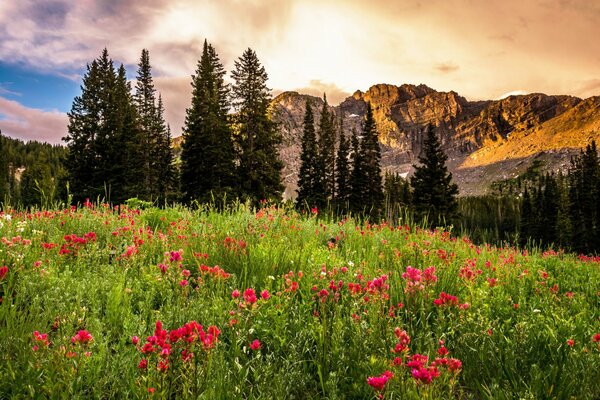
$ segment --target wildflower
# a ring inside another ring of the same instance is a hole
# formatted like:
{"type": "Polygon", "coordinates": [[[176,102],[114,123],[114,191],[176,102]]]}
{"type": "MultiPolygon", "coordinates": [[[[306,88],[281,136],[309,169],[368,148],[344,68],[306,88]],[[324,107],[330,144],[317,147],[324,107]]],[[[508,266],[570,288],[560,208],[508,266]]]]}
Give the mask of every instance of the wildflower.
{"type": "Polygon", "coordinates": [[[0,268],[0,280],[1,280],[7,275],[8,271],[8,267],[5,265],[1,267],[0,268]]]}
{"type": "Polygon", "coordinates": [[[146,369],[147,367],[147,363],[148,365],[147,359],[141,359],[139,363],[137,368],[140,369],[146,369]]]}
{"type": "Polygon", "coordinates": [[[261,298],[265,300],[269,299],[270,298],[270,294],[269,293],[267,290],[263,290],[261,293],[261,298]]]}
{"type": "Polygon", "coordinates": [[[257,339],[255,339],[250,345],[250,349],[254,351],[256,351],[260,349],[261,348],[261,344],[259,340],[257,339]]]}
{"type": "Polygon", "coordinates": [[[137,336],[133,336],[132,339],[132,344],[137,345],[139,342],[139,338],[137,336]]]}
{"type": "Polygon", "coordinates": [[[462,367],[462,363],[460,360],[453,358],[452,358],[448,360],[448,369],[451,371],[459,371],[462,367]]]}
{"type": "Polygon", "coordinates": [[[569,339],[566,341],[568,346],[573,347],[575,342],[574,341],[573,339],[569,339]]]}
{"type": "Polygon", "coordinates": [[[78,343],[83,344],[87,344],[93,341],[93,338],[91,334],[86,330],[79,330],[77,334],[71,338],[71,342],[74,344],[78,343]]]}
{"type": "Polygon", "coordinates": [[[150,394],[154,394],[155,392],[155,388],[151,387],[148,388],[148,393],[150,394]]]}
{"type": "Polygon", "coordinates": [[[231,293],[232,298],[236,299],[240,297],[240,293],[239,290],[235,289],[232,293],[232,295],[231,293]]]}
{"type": "Polygon", "coordinates": [[[245,290],[243,295],[245,303],[252,304],[256,303],[257,299],[256,294],[253,288],[249,288],[245,290]]]}
{"type": "Polygon", "coordinates": [[[368,385],[372,387],[375,390],[379,391],[383,390],[385,386],[389,379],[393,378],[393,373],[389,371],[385,371],[381,376],[375,377],[368,377],[367,380],[368,385]]]}
{"type": "Polygon", "coordinates": [[[179,283],[181,287],[185,287],[188,286],[189,283],[188,280],[184,279],[179,282],[179,283]]]}

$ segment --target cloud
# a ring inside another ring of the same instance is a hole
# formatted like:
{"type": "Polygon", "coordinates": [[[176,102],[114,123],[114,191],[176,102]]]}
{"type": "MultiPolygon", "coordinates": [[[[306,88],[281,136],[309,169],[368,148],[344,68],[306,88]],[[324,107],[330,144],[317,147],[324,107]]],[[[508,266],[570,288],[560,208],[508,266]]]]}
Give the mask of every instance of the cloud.
{"type": "Polygon", "coordinates": [[[0,97],[0,129],[5,135],[27,141],[32,140],[43,141],[55,144],[60,143],[62,137],[67,134],[68,118],[66,114],[56,111],[47,111],[26,107],[15,101],[0,97]]]}
{"type": "Polygon", "coordinates": [[[324,82],[318,79],[314,79],[309,81],[308,85],[300,88],[292,89],[302,94],[306,94],[318,97],[322,97],[324,93],[327,97],[328,102],[332,105],[336,105],[340,103],[352,94],[342,89],[337,86],[333,83],[324,82]]]}
{"type": "Polygon", "coordinates": [[[458,71],[460,67],[458,65],[451,63],[439,63],[435,65],[434,69],[437,71],[443,73],[441,74],[446,74],[458,71]]]}
{"type": "Polygon", "coordinates": [[[1,83],[0,84],[0,96],[5,95],[17,96],[21,96],[23,95],[19,92],[11,90],[6,87],[1,83]]]}
{"type": "Polygon", "coordinates": [[[576,88],[575,94],[580,97],[585,98],[593,96],[600,96],[600,79],[592,79],[581,82],[581,83],[577,89],[576,88]]]}
{"type": "Polygon", "coordinates": [[[524,90],[515,90],[511,91],[504,93],[493,100],[501,100],[511,96],[517,96],[524,95],[528,94],[528,92],[524,90]]]}

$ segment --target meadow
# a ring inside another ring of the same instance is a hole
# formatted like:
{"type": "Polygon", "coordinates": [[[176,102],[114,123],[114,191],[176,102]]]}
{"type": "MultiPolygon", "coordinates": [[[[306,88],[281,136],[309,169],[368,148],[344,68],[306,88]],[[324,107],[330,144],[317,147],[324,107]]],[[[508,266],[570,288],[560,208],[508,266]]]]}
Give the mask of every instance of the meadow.
{"type": "Polygon", "coordinates": [[[450,230],[426,230],[414,225],[370,224],[348,219],[337,221],[314,212],[306,214],[268,204],[255,210],[241,204],[223,212],[211,209],[111,207],[87,202],[82,207],[28,212],[5,210],[0,216],[0,398],[56,398],[313,399],[600,399],[600,258],[571,255],[560,252],[474,244],[466,237],[455,237],[450,230]]]}

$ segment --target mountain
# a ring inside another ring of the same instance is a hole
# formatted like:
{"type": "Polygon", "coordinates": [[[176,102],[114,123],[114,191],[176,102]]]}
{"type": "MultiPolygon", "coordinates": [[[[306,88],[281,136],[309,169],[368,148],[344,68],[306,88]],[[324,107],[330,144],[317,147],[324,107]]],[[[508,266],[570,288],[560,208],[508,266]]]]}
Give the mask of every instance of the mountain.
{"type": "MultiPolygon", "coordinates": [[[[440,92],[423,85],[401,85],[377,84],[365,92],[357,91],[337,106],[330,108],[343,121],[345,134],[349,135],[353,128],[360,130],[360,124],[365,113],[367,102],[371,102],[380,135],[383,169],[391,171],[410,174],[422,148],[425,127],[431,123],[440,134],[442,145],[449,157],[448,166],[452,172],[462,195],[483,194],[493,181],[514,177],[525,171],[534,159],[540,160],[546,171],[567,170],[571,156],[575,154],[593,139],[600,142],[600,96],[583,99],[564,95],[552,96],[539,93],[508,97],[499,100],[469,101],[454,91],[440,92]]],[[[285,92],[273,99],[271,107],[272,118],[280,124],[283,136],[280,154],[285,164],[284,177],[287,198],[295,196],[303,118],[307,99],[311,100],[315,114],[315,121],[319,120],[323,99],[294,92],[285,92]]]]}

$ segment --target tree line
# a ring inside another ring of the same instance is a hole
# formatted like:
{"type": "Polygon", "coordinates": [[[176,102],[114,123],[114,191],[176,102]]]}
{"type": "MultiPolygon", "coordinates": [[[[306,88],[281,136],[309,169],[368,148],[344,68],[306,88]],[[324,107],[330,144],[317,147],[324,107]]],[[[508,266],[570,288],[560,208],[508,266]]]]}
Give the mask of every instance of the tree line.
{"type": "Polygon", "coordinates": [[[263,199],[280,199],[283,188],[279,174],[283,164],[278,158],[277,147],[280,137],[275,125],[269,117],[270,90],[266,86],[267,74],[253,50],[247,49],[237,61],[231,74],[233,85],[226,84],[224,78],[226,73],[213,46],[205,41],[203,51],[192,79],[192,100],[186,114],[179,170],[175,167],[170,128],[165,122],[162,99],[154,87],[148,50],[143,50],[138,66],[135,91],[127,80],[124,66],[115,67],[105,48],[99,58],[88,64],[81,89],[83,93],[75,98],[69,117],[68,135],[63,139],[67,144],[68,152],[65,163],[73,201],[82,201],[88,198],[102,198],[113,203],[121,203],[131,198],[149,201],[182,201],[188,204],[194,201],[222,203],[236,199],[248,200],[255,203],[263,199]]]}
{"type": "Polygon", "coordinates": [[[0,131],[0,202],[6,205],[29,207],[38,204],[49,206],[55,201],[63,197],[65,192],[66,174],[63,163],[67,153],[64,147],[35,141],[25,142],[3,136],[0,131]]]}

